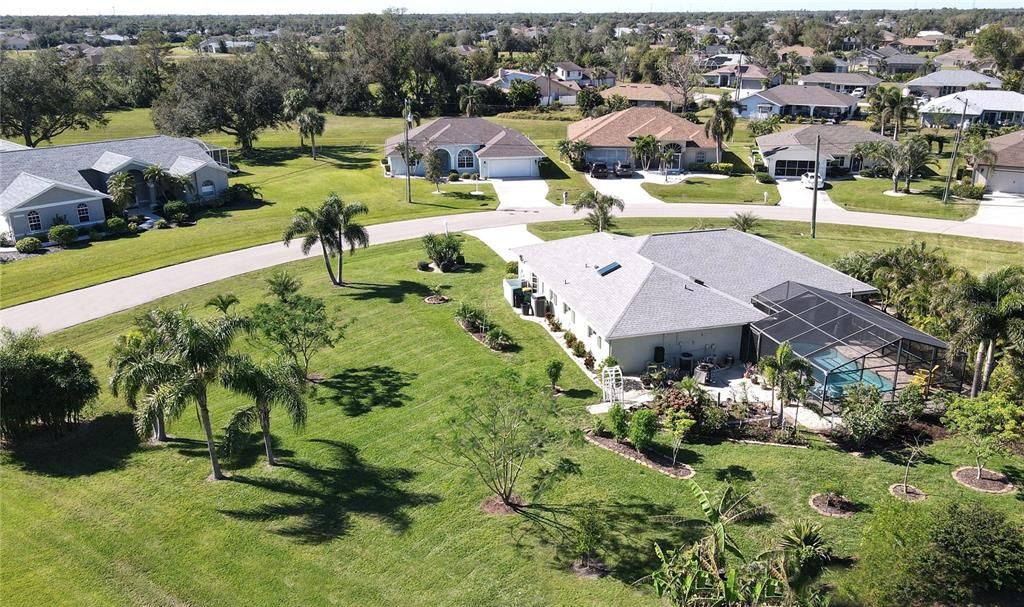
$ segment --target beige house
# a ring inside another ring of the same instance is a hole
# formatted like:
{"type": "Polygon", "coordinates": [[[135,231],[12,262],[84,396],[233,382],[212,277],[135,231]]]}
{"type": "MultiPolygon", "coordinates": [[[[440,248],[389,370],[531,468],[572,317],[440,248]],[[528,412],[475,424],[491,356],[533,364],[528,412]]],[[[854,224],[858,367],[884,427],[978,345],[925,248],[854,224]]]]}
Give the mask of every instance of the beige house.
{"type": "Polygon", "coordinates": [[[602,98],[607,99],[616,94],[628,100],[631,106],[644,107],[659,107],[672,112],[680,112],[684,110],[685,97],[681,90],[673,86],[642,83],[626,83],[617,85],[601,91],[602,98]]]}
{"type": "Polygon", "coordinates": [[[989,140],[992,150],[996,155],[996,162],[991,166],[983,166],[978,168],[976,180],[979,185],[985,185],[987,190],[995,192],[1018,194],[1024,194],[1024,130],[1006,134],[989,140]]]}

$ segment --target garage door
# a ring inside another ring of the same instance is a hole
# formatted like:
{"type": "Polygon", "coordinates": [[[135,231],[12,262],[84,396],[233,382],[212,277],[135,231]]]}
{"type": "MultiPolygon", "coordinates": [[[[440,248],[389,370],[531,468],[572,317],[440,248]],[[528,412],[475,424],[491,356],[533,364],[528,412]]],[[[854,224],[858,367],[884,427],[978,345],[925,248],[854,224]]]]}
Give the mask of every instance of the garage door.
{"type": "Polygon", "coordinates": [[[537,161],[532,158],[522,158],[520,159],[491,159],[486,161],[487,165],[486,170],[484,174],[491,178],[534,177],[538,176],[537,161]]]}
{"type": "Polygon", "coordinates": [[[799,177],[805,173],[813,172],[814,168],[814,160],[778,160],[775,164],[775,168],[774,175],[780,177],[799,177]]]}
{"type": "Polygon", "coordinates": [[[999,169],[993,170],[988,182],[988,187],[991,191],[1009,193],[1024,193],[1024,172],[999,169]]]}

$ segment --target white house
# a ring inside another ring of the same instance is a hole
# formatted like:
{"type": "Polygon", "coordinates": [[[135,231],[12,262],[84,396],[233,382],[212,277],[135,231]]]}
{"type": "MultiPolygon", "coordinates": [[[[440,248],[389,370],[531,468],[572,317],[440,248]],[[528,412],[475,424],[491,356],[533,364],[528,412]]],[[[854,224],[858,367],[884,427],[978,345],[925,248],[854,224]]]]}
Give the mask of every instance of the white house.
{"type": "Polygon", "coordinates": [[[552,76],[548,76],[517,70],[499,68],[497,75],[488,79],[473,81],[477,84],[496,88],[506,93],[510,91],[513,82],[518,81],[533,82],[537,85],[540,92],[540,106],[547,106],[557,101],[563,105],[576,105],[576,96],[580,89],[580,84],[573,80],[560,80],[552,76]]]}
{"type": "MultiPolygon", "coordinates": [[[[477,173],[484,178],[522,178],[539,176],[539,162],[547,156],[522,133],[478,117],[456,117],[438,119],[410,130],[408,135],[410,147],[424,154],[431,150],[441,155],[443,162],[443,172],[455,171],[465,176],[477,173]]],[[[405,142],[405,133],[400,133],[387,139],[384,147],[388,174],[395,176],[408,174],[400,147],[405,142]]],[[[412,165],[412,175],[424,176],[425,164],[421,161],[412,165]]]]}
{"type": "Polygon", "coordinates": [[[858,106],[857,98],[821,86],[811,85],[782,85],[755,93],[740,100],[736,110],[737,115],[745,118],[760,119],[776,115],[807,116],[843,120],[851,118],[856,114],[858,106]]]}
{"type": "Polygon", "coordinates": [[[545,297],[546,309],[579,338],[598,361],[613,355],[626,374],[641,373],[653,360],[675,367],[681,358],[699,361],[707,358],[739,360],[747,325],[769,316],[751,302],[756,295],[790,280],[843,295],[867,295],[876,289],[802,255],[754,235],[726,229],[634,236],[597,233],[516,248],[520,278],[545,297]]]}
{"type": "Polygon", "coordinates": [[[904,90],[904,95],[910,94],[916,96],[927,95],[931,97],[945,96],[972,88],[1000,89],[1003,83],[1000,79],[971,70],[961,69],[942,69],[908,81],[904,90]]]}
{"type": "Polygon", "coordinates": [[[979,122],[992,125],[1005,125],[1024,124],[1024,95],[1014,91],[992,90],[966,90],[933,99],[917,110],[922,122],[927,127],[943,126],[954,127],[959,124],[962,115],[965,121],[971,124],[979,122]]]}
{"type": "Polygon", "coordinates": [[[825,166],[855,173],[866,166],[873,166],[873,162],[852,156],[854,145],[871,142],[892,142],[888,138],[859,127],[848,125],[807,125],[755,138],[758,150],[770,175],[781,178],[788,177],[795,178],[809,172],[814,172],[816,143],[819,136],[821,140],[821,155],[819,162],[825,166]]]}

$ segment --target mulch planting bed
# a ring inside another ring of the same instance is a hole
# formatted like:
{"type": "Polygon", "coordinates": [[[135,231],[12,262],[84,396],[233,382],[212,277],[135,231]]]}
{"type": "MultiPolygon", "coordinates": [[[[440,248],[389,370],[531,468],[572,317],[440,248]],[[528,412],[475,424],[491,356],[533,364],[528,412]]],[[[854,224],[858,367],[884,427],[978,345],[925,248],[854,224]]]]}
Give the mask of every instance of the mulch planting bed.
{"type": "MultiPolygon", "coordinates": [[[[516,508],[506,504],[498,496],[491,496],[482,502],[480,507],[482,511],[487,514],[499,516],[508,516],[516,513],[516,508]]],[[[522,499],[518,496],[513,495],[510,501],[517,506],[523,506],[522,499]]]]}
{"type": "Polygon", "coordinates": [[[977,468],[968,466],[959,468],[952,473],[953,478],[960,484],[981,492],[998,494],[1014,492],[1014,486],[1004,474],[983,468],[981,478],[977,478],[977,468]]]}
{"type": "Polygon", "coordinates": [[[924,492],[912,485],[906,485],[906,487],[901,483],[890,485],[889,490],[890,494],[899,499],[904,501],[915,502],[924,500],[928,496],[924,492]]]}
{"type": "Polygon", "coordinates": [[[584,565],[579,561],[575,561],[571,567],[572,572],[579,578],[586,579],[597,579],[603,577],[607,572],[607,568],[602,562],[597,559],[591,559],[589,565],[584,565]]]}
{"type": "Polygon", "coordinates": [[[468,333],[477,341],[489,349],[493,351],[499,351],[492,348],[487,344],[485,340],[486,334],[483,332],[477,331],[470,327],[460,321],[456,320],[457,324],[464,330],[468,333]]]}
{"type": "Polygon", "coordinates": [[[673,468],[671,460],[658,454],[650,455],[639,453],[631,447],[618,442],[614,439],[588,433],[584,437],[591,443],[645,466],[677,479],[689,479],[695,475],[695,471],[688,465],[677,463],[673,468]]]}
{"type": "Polygon", "coordinates": [[[824,516],[839,518],[848,518],[853,516],[856,510],[855,505],[845,497],[841,497],[837,499],[833,499],[830,505],[824,493],[820,493],[811,496],[809,503],[818,513],[824,516]]]}
{"type": "Polygon", "coordinates": [[[431,295],[425,298],[424,297],[424,302],[428,304],[435,305],[444,304],[449,302],[450,300],[447,296],[439,295],[431,295]]]}

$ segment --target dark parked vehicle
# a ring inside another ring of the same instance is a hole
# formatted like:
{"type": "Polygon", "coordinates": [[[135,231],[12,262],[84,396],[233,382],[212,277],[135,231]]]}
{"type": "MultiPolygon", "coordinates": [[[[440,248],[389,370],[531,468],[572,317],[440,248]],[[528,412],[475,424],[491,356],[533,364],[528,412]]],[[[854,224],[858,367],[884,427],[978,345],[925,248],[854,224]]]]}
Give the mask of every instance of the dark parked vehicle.
{"type": "Polygon", "coordinates": [[[628,178],[633,176],[633,169],[631,164],[619,161],[615,165],[614,172],[617,177],[624,178],[628,178]]]}
{"type": "Polygon", "coordinates": [[[596,178],[607,178],[609,174],[609,169],[606,163],[594,163],[591,167],[590,172],[590,176],[596,178]]]}

